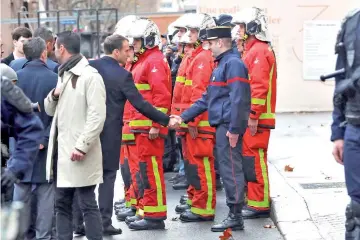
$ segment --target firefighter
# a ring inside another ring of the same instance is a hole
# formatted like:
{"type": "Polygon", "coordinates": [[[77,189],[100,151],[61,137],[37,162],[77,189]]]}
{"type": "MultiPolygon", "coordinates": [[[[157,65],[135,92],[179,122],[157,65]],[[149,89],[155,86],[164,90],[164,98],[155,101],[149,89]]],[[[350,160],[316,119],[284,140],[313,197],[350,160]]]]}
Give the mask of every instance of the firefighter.
{"type": "MultiPolygon", "coordinates": [[[[125,199],[115,203],[115,213],[119,221],[124,221],[127,216],[133,216],[136,209],[137,200],[136,196],[138,196],[136,181],[133,181],[135,176],[136,172],[138,172],[138,162],[136,157],[129,159],[129,153],[134,153],[134,156],[136,156],[134,149],[130,150],[131,146],[135,145],[135,138],[134,134],[130,132],[130,129],[128,125],[130,116],[129,109],[130,102],[126,101],[123,118],[124,125],[122,131],[122,145],[120,151],[120,165],[121,173],[124,184],[125,199]]],[[[126,36],[130,26],[138,18],[134,15],[128,15],[119,20],[115,27],[115,30],[113,34],[117,34],[119,35],[126,36]]],[[[133,56],[133,51],[130,51],[126,66],[122,66],[129,72],[132,64],[133,56]]],[[[133,50],[132,45],[129,49],[133,50]]]]}
{"type": "MultiPolygon", "coordinates": [[[[130,229],[138,230],[165,229],[164,221],[167,217],[166,196],[164,179],[162,158],[164,151],[164,138],[166,138],[168,129],[163,127],[148,119],[135,110],[131,105],[130,107],[131,118],[129,125],[132,133],[134,133],[138,159],[139,163],[139,171],[136,177],[140,197],[138,205],[138,213],[139,219],[132,218],[133,221],[127,221],[130,229]]],[[[159,110],[165,113],[169,113],[171,101],[171,78],[170,69],[165,58],[159,49],[160,39],[159,29],[154,22],[148,19],[137,19],[131,27],[128,34],[129,40],[133,39],[133,44],[136,58],[131,70],[133,75],[136,86],[144,98],[159,110]]]]}
{"type": "Polygon", "coordinates": [[[263,11],[254,7],[245,9],[235,16],[232,23],[239,25],[240,37],[244,40],[245,46],[244,62],[249,71],[250,84],[251,88],[251,110],[248,123],[248,128],[244,135],[243,152],[245,158],[244,165],[248,164],[256,167],[246,168],[245,176],[247,181],[247,205],[242,211],[244,219],[264,217],[269,217],[270,211],[270,203],[269,182],[267,164],[267,153],[270,135],[270,130],[275,128],[276,83],[277,77],[277,66],[274,52],[270,44],[270,40],[267,31],[267,26],[266,17],[263,11]]]}
{"type": "MultiPolygon", "coordinates": [[[[213,221],[215,213],[216,197],[216,185],[214,165],[214,157],[213,152],[215,140],[215,129],[209,125],[208,117],[207,111],[197,117],[194,121],[182,125],[188,129],[184,137],[185,141],[185,150],[186,152],[185,165],[186,174],[190,185],[187,191],[188,197],[187,204],[176,206],[176,212],[181,213],[180,219],[185,222],[213,221]]],[[[208,42],[203,41],[206,37],[206,28],[217,26],[212,17],[206,14],[197,14],[189,18],[186,26],[188,30],[184,36],[184,43],[192,45],[194,49],[190,56],[190,62],[186,70],[186,79],[183,89],[181,102],[183,112],[187,109],[199,99],[206,90],[214,66],[212,54],[208,49],[208,42]]]]}
{"type": "MultiPolygon", "coordinates": [[[[178,44],[179,53],[177,58],[174,61],[174,65],[178,66],[177,74],[174,88],[171,109],[171,114],[176,115],[180,115],[182,93],[185,82],[185,73],[190,60],[189,58],[190,52],[193,48],[186,48],[185,44],[181,43],[182,36],[186,33],[186,27],[187,19],[195,13],[190,13],[182,16],[175,21],[172,25],[177,31],[173,37],[172,42],[178,44]]],[[[184,152],[183,138],[185,129],[181,128],[180,130],[177,130],[177,139],[178,145],[180,149],[180,154],[181,158],[179,161],[179,173],[170,181],[173,181],[173,190],[180,190],[187,189],[189,185],[186,178],[186,174],[184,168],[184,158],[186,158],[186,154],[184,152]]]]}

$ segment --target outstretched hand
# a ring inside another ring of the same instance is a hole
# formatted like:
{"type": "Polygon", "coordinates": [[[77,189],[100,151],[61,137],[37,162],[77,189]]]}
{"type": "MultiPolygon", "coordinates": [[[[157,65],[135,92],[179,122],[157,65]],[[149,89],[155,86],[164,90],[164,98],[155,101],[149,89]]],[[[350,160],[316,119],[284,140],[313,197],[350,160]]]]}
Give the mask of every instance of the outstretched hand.
{"type": "Polygon", "coordinates": [[[175,115],[171,115],[170,118],[170,120],[168,124],[168,127],[174,129],[179,128],[183,121],[183,119],[179,116],[175,115]]]}

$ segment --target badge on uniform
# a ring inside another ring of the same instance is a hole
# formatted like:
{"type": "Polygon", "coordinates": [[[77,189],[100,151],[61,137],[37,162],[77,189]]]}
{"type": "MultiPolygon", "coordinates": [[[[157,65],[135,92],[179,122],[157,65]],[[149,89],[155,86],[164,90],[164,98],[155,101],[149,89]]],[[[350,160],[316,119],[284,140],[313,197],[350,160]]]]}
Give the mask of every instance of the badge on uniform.
{"type": "Polygon", "coordinates": [[[214,83],[215,79],[215,76],[213,76],[212,80],[214,83]]]}

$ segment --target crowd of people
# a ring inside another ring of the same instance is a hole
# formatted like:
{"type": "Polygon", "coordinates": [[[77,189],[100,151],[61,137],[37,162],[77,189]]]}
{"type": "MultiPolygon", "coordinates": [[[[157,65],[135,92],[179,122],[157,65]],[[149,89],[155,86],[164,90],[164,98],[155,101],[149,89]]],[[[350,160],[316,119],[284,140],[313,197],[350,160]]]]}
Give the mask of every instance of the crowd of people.
{"type": "Polygon", "coordinates": [[[270,215],[270,201],[267,156],[270,133],[275,127],[277,64],[268,33],[265,13],[260,8],[247,8],[233,16],[223,14],[216,17],[200,13],[185,14],[169,25],[167,35],[161,35],[158,27],[152,20],[131,15],[123,18],[117,23],[114,33],[106,38],[103,44],[104,56],[98,59],[86,59],[81,53],[81,38],[78,33],[70,31],[53,34],[48,28],[40,27],[33,32],[24,27],[17,27],[12,33],[14,52],[1,60],[1,76],[10,80],[34,103],[40,105],[33,122],[18,118],[9,107],[3,107],[9,101],[2,98],[2,128],[1,142],[9,151],[9,160],[1,163],[4,168],[2,187],[6,188],[6,202],[19,201],[25,203],[28,222],[25,238],[71,240],[74,234],[85,235],[90,240],[102,239],[103,235],[121,234],[121,230],[114,227],[111,220],[114,211],[119,221],[125,221],[130,229],[139,230],[164,229],[168,211],[174,211],[167,208],[164,173],[166,149],[170,149],[178,162],[178,172],[172,180],[174,189],[187,189],[187,194],[180,197],[176,210],[182,222],[214,221],[216,202],[216,190],[225,187],[226,202],[220,202],[229,206],[229,213],[222,222],[212,226],[211,231],[221,232],[229,228],[236,230],[244,229],[244,219],[266,217],[270,215]],[[124,199],[114,202],[115,181],[119,168],[124,185],[124,199]],[[98,185],[98,200],[94,192],[98,185]],[[29,124],[36,127],[26,129],[29,124]]]}

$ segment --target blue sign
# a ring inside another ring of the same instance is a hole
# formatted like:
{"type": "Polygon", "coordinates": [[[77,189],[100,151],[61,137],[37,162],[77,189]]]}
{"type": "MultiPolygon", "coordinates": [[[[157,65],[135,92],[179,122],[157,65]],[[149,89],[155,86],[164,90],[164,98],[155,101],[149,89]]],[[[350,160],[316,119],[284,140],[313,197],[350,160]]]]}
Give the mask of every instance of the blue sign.
{"type": "Polygon", "coordinates": [[[77,21],[74,19],[68,19],[64,20],[60,20],[60,24],[64,24],[62,25],[70,24],[68,25],[72,24],[72,25],[76,24],[77,21]]]}

